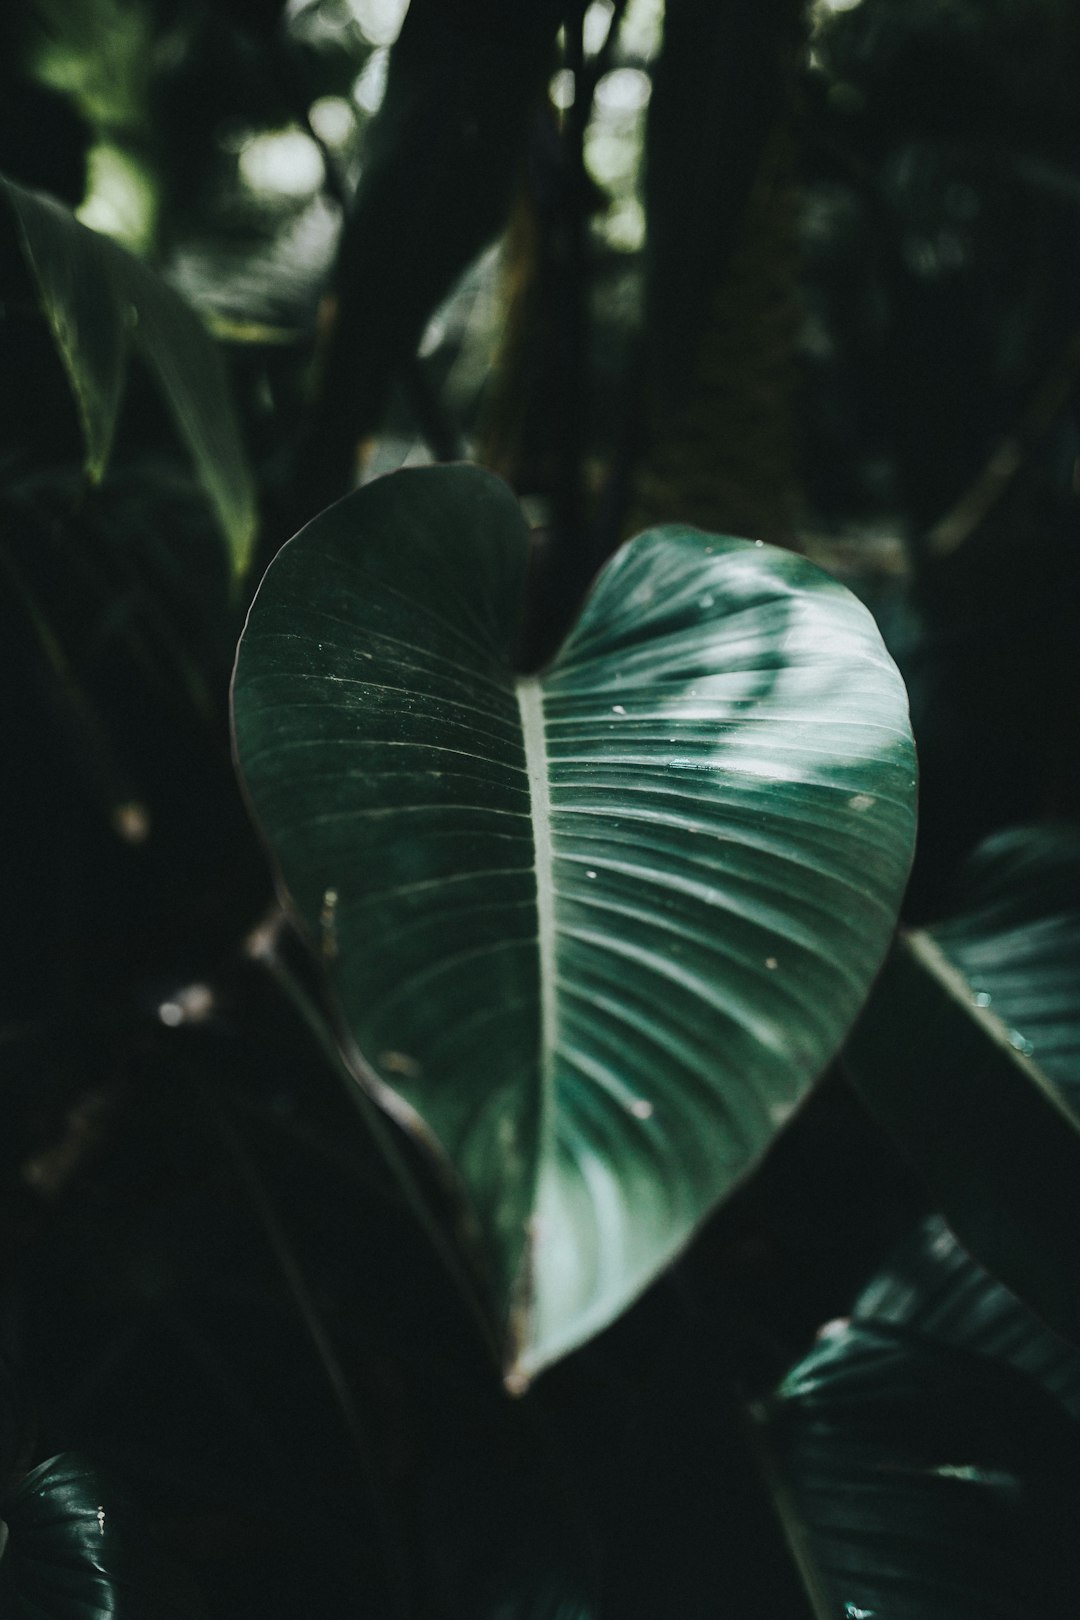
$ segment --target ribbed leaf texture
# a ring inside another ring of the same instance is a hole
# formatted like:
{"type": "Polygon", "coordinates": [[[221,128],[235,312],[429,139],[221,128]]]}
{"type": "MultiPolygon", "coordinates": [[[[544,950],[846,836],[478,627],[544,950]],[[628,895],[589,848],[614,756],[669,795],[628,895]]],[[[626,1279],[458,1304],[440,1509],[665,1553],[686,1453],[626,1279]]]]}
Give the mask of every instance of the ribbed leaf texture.
{"type": "Polygon", "coordinates": [[[914,828],[914,760],[903,686],[865,609],[843,588],[797,555],[679,527],[649,531],[627,545],[600,576],[563,648],[540,677],[516,677],[510,659],[522,610],[528,534],[508,489],[474,467],[406,471],[369,485],[321,515],[279,554],[254,603],[239,651],[234,698],[238,763],[294,908],[317,939],[336,986],[356,1072],[454,1165],[477,1219],[512,1379],[520,1382],[609,1323],[677,1253],[709,1210],[752,1166],[840,1044],[888,944],[910,859],[914,828]]]}

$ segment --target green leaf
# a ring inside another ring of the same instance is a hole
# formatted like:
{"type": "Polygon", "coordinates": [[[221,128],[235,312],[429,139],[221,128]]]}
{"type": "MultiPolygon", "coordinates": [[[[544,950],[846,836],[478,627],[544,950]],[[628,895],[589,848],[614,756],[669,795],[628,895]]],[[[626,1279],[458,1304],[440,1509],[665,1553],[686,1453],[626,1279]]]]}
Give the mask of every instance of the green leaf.
{"type": "Polygon", "coordinates": [[[1029,1375],[1064,1405],[1074,1418],[1080,1418],[1080,1357],[1074,1347],[1049,1330],[1014,1294],[971,1259],[939,1215],[927,1218],[900,1244],[887,1263],[861,1293],[853,1309],[854,1318],[907,1328],[935,1341],[965,1348],[1010,1364],[1029,1375]]]}
{"type": "Polygon", "coordinates": [[[1018,829],[994,837],[980,847],[962,875],[956,915],[930,931],[939,948],[970,984],[977,1006],[1000,1020],[1012,1048],[1032,1058],[1073,1114],[1080,1117],[1080,832],[1064,827],[1018,829]]]}
{"type": "Polygon", "coordinates": [[[123,1489],[86,1459],[66,1453],[40,1465],[23,1479],[1,1510],[0,1531],[7,1529],[0,1557],[0,1609],[6,1620],[117,1620],[195,1620],[202,1610],[188,1585],[153,1542],[144,1519],[123,1489]]]}
{"type": "Polygon", "coordinates": [[[161,278],[111,240],[83,226],[59,202],[0,177],[0,191],[14,214],[21,246],[75,395],[86,445],[86,471],[93,480],[100,479],[110,459],[131,344],[155,376],[213,507],[227,542],[235,575],[241,576],[249,560],[256,527],[254,488],[221,356],[196,314],[161,278]]]}
{"type": "Polygon", "coordinates": [[[1075,1255],[1080,1223],[1080,835],[1069,829],[1040,828],[999,835],[977,852],[963,878],[959,915],[940,925],[908,935],[895,950],[847,1050],[854,1082],[935,1190],[942,1209],[964,1246],[1060,1332],[1080,1343],[1080,1291],[1076,1289],[1075,1255]]]}
{"type": "Polygon", "coordinates": [[[1080,1586],[1076,1528],[1080,1499],[1080,1433],[1054,1400],[1012,1368],[884,1326],[861,1323],[829,1332],[787,1379],[765,1415],[762,1438],[772,1490],[819,1620],[1037,1620],[1069,1610],[1080,1586]]]}
{"type": "Polygon", "coordinates": [[[842,587],[796,555],[671,527],[632,540],[602,573],[562,649],[540,678],[515,677],[510,663],[524,592],[528,532],[507,487],[474,467],[416,469],[372,483],[318,517],[277,558],[261,587],[240,645],[233,701],[241,773],[297,913],[318,938],[338,995],[355,1072],[453,1164],[476,1215],[514,1383],[605,1327],[678,1253],[703,1218],[755,1162],[839,1045],[888,943],[911,854],[915,765],[902,684],[865,609],[842,587]]]}

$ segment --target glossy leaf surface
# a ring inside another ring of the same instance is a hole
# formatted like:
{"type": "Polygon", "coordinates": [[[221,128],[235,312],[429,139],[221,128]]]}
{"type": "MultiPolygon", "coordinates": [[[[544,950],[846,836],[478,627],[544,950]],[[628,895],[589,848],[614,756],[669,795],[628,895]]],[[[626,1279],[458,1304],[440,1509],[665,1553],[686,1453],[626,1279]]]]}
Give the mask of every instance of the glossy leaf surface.
{"type": "Polygon", "coordinates": [[[1011,1047],[1034,1060],[1080,1123],[1080,836],[1073,829],[1048,827],[1017,830],[991,839],[978,850],[964,872],[955,916],[930,930],[939,948],[970,984],[977,1007],[989,1010],[1005,1027],[1011,1047]]]}
{"type": "Polygon", "coordinates": [[[839,585],[796,555],[672,527],[630,542],[603,572],[562,649],[541,678],[515,678],[510,660],[522,606],[528,534],[508,489],[477,468],[413,470],[373,483],[319,516],[277,558],[260,589],[240,646],[234,696],[238,760],[294,907],[320,942],[336,986],[358,1074],[435,1139],[459,1175],[479,1222],[499,1318],[512,1314],[508,1360],[521,1379],[607,1325],[675,1255],[704,1216],[756,1160],[840,1043],[887,945],[909,862],[914,828],[914,762],[903,687],[866,610],[839,585]]]}
{"type": "Polygon", "coordinates": [[[830,1332],[786,1379],[766,1418],[766,1442],[775,1461],[774,1490],[819,1620],[1041,1620],[1072,1604],[1080,1579],[1075,1525],[1080,1499],[1080,1432],[1052,1398],[1010,1367],[890,1328],[862,1323],[830,1332]]]}
{"type": "Polygon", "coordinates": [[[23,251],[75,396],[85,439],[87,472],[93,480],[101,478],[110,457],[121,403],[130,344],[153,372],[226,537],[234,570],[241,574],[249,557],[256,525],[254,488],[221,356],[196,314],[159,276],[109,239],[83,226],[59,202],[0,177],[0,193],[14,214],[23,251]]]}
{"type": "Polygon", "coordinates": [[[81,1456],[64,1453],[28,1473],[5,1504],[2,1515],[8,1533],[0,1564],[0,1611],[7,1620],[141,1620],[196,1620],[201,1610],[194,1595],[151,1539],[144,1519],[118,1484],[81,1456]]]}
{"type": "Polygon", "coordinates": [[[1074,1418],[1080,1418],[1080,1352],[1046,1327],[1020,1299],[969,1257],[940,1215],[923,1221],[903,1242],[859,1296],[852,1312],[856,1319],[908,1328],[931,1340],[968,1349],[1018,1367],[1061,1401],[1074,1418]]]}
{"type": "Polygon", "coordinates": [[[854,1077],[863,1094],[933,1186],[945,1214],[964,1245],[1059,1331],[1080,1344],[1080,1292],[1076,1285],[1076,1237],[1080,1229],[1080,837],[1068,830],[1037,828],[1002,835],[983,845],[964,874],[957,916],[905,939],[893,954],[849,1048],[854,1077]]]}

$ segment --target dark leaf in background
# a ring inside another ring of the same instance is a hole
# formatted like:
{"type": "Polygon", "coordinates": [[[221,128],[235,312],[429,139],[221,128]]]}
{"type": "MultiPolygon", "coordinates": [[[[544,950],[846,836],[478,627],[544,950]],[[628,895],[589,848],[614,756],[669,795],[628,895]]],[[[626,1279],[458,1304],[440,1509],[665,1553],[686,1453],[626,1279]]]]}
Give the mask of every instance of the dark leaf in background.
{"type": "Polygon", "coordinates": [[[1074,1418],[1080,1416],[1080,1356],[1074,1347],[1049,1330],[1018,1298],[970,1258],[939,1215],[927,1218],[901,1243],[860,1294],[852,1310],[856,1320],[891,1324],[909,1329],[928,1339],[972,1350],[996,1360],[1013,1364],[1058,1398],[1074,1418]]]}
{"type": "Polygon", "coordinates": [[[979,850],[960,879],[957,916],[900,940],[847,1050],[857,1087],[929,1182],[963,1244],[1057,1329],[1080,1341],[1080,1297],[1076,1284],[1076,1239],[1080,1226],[1080,839],[1073,829],[1041,827],[1001,834],[979,850]]]}
{"type": "Polygon", "coordinates": [[[0,188],[16,218],[27,261],[75,394],[86,439],[86,471],[92,480],[100,479],[110,458],[124,385],[129,345],[133,345],[156,378],[213,506],[227,541],[234,572],[242,576],[250,554],[256,525],[255,495],[223,364],[200,320],[158,276],[110,240],[85,228],[57,202],[0,177],[0,188]]]}
{"type": "Polygon", "coordinates": [[[820,1620],[1044,1620],[1069,1603],[1080,1579],[1076,1529],[1080,1503],[1080,1434],[1056,1401],[1012,1368],[878,1323],[836,1324],[787,1378],[765,1414],[764,1447],[773,1472],[774,1496],[820,1620]]]}
{"type": "Polygon", "coordinates": [[[2,1521],[7,1533],[0,1560],[0,1609],[13,1620],[111,1620],[120,1615],[136,1620],[198,1620],[203,1611],[192,1589],[156,1545],[145,1520],[122,1487],[86,1459],[66,1453],[44,1463],[25,1476],[3,1503],[2,1521]]]}

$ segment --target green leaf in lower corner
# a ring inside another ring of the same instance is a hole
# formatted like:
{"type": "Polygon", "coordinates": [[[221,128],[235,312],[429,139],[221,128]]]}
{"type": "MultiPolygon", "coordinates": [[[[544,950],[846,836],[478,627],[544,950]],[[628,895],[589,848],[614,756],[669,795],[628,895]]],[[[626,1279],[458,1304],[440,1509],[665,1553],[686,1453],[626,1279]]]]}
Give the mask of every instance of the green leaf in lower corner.
{"type": "Polygon", "coordinates": [[[773,1493],[818,1620],[1036,1620],[1073,1611],[1080,1588],[1077,1524],[1080,1513],[1080,1431],[1054,1400],[1013,1368],[885,1326],[857,1323],[829,1331],[786,1380],[762,1419],[762,1448],[773,1493]]]}
{"type": "Polygon", "coordinates": [[[450,1161],[476,1215],[512,1382],[519,1383],[608,1324],[681,1249],[707,1213],[753,1165],[840,1044],[887,946],[910,859],[914,827],[914,759],[903,686],[864,607],[802,557],[681,527],[654,530],[629,543],[603,571],[559,654],[539,678],[514,676],[510,656],[522,610],[528,535],[509,490],[476,467],[417,469],[374,482],[321,515],[284,549],[264,580],[240,643],[234,691],[235,743],[243,779],[296,911],[320,945],[340,1003],[355,1072],[450,1161]]]}
{"type": "Polygon", "coordinates": [[[110,459],[131,344],[155,376],[225,535],[235,575],[242,574],[249,560],[256,527],[254,487],[221,356],[197,315],[165,281],[111,240],[81,225],[61,203],[0,176],[0,194],[14,215],[22,249],[76,399],[85,440],[87,474],[97,481],[110,459]]]}
{"type": "Polygon", "coordinates": [[[854,1080],[869,1103],[932,1185],[947,1219],[966,1248],[1060,1332],[1080,1344],[1080,1292],[1076,1285],[1076,1247],[1080,1226],[1080,832],[1043,826],[999,835],[980,849],[964,873],[957,911],[949,920],[899,941],[847,1051],[854,1080]]]}
{"type": "Polygon", "coordinates": [[[25,1477],[3,1505],[0,1523],[0,1611],[7,1620],[116,1620],[197,1620],[203,1611],[187,1583],[152,1540],[144,1518],[118,1483],[80,1456],[67,1453],[41,1465],[25,1477]]]}

